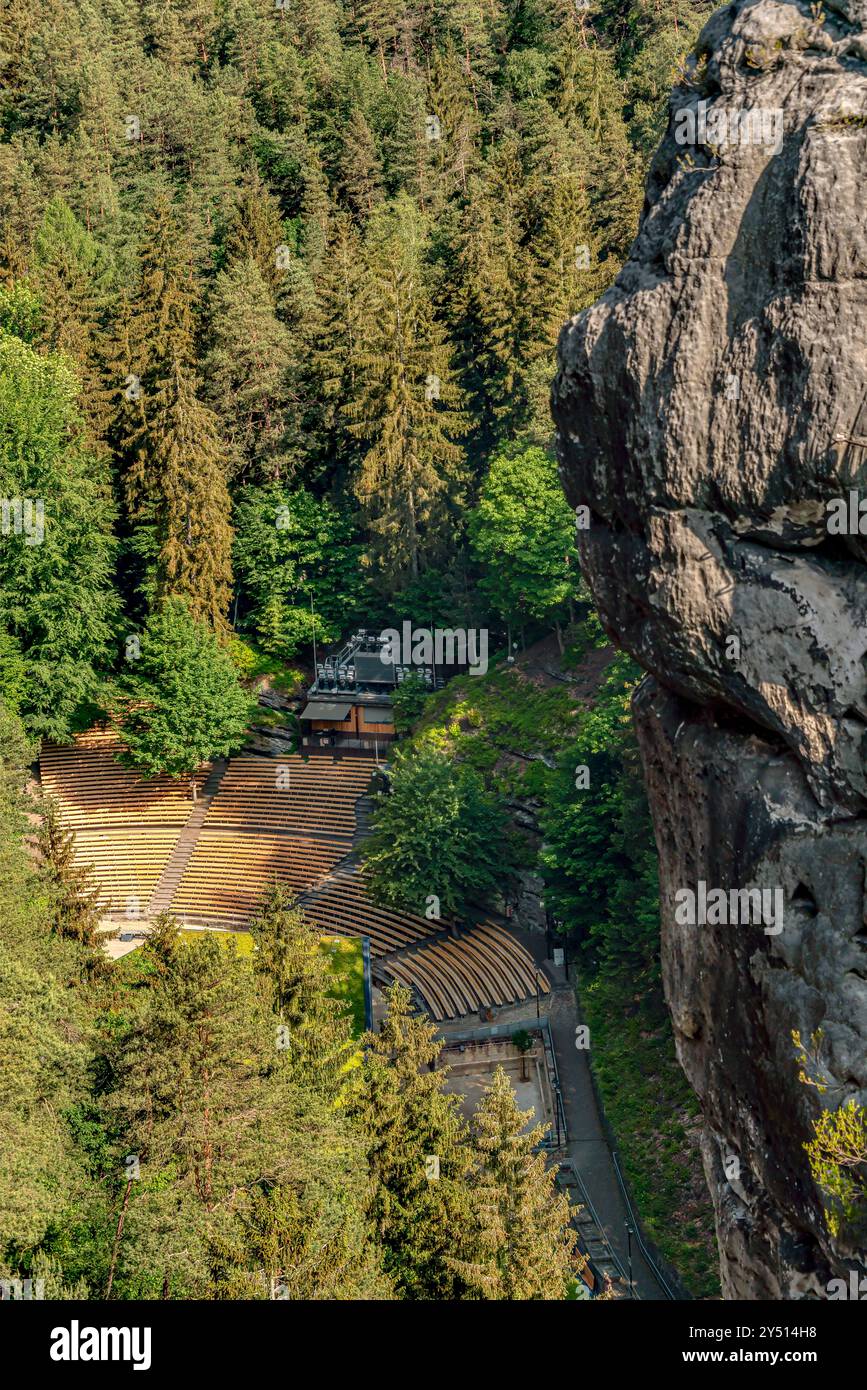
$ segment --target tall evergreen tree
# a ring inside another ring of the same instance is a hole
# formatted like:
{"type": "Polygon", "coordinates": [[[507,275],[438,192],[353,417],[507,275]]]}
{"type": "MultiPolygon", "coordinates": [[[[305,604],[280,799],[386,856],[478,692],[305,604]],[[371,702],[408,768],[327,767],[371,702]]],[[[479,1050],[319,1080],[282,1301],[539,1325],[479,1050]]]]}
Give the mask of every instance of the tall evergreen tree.
{"type": "Polygon", "coordinates": [[[474,1116],[471,1128],[475,1165],[469,1196],[472,1214],[473,1255],[468,1259],[455,1258],[454,1267],[477,1297],[487,1300],[560,1300],[565,1297],[568,1279],[573,1272],[574,1233],[570,1229],[569,1197],[556,1191],[554,1169],[547,1166],[544,1151],[539,1148],[545,1132],[541,1125],[526,1129],[533,1112],[521,1112],[506,1072],[499,1066],[474,1116]]]}
{"type": "Polygon", "coordinates": [[[234,472],[246,475],[256,482],[278,481],[286,466],[285,439],[290,373],[294,360],[290,332],[275,316],[273,301],[256,260],[238,260],[217,277],[210,305],[210,346],[203,365],[206,398],[218,417],[234,472]]]}
{"type": "Polygon", "coordinates": [[[370,1177],[369,1213],[385,1253],[384,1265],[401,1297],[413,1299],[447,1299],[461,1296],[462,1282],[455,1274],[452,1256],[465,1248],[467,1153],[457,1099],[443,1090],[445,1072],[435,1064],[444,1043],[428,1020],[411,1016],[409,991],[397,983],[387,991],[387,1011],[379,1032],[368,1035],[351,1109],[366,1134],[370,1177]]]}
{"type": "Polygon", "coordinates": [[[112,283],[112,269],[108,255],[78,221],[62,199],[56,197],[48,205],[35,238],[33,282],[39,296],[42,344],[49,348],[62,351],[73,361],[81,386],[81,407],[87,419],[92,439],[105,440],[111,421],[111,392],[106,377],[106,351],[104,328],[112,283]]]}
{"type": "Polygon", "coordinates": [[[95,884],[89,871],[77,864],[74,853],[74,834],[63,826],[57,801],[50,797],[45,797],[38,838],[39,851],[49,888],[50,911],[55,932],[91,947],[95,945],[99,916],[94,899],[95,884]]]}
{"type": "Polygon", "coordinates": [[[121,422],[122,445],[129,461],[125,479],[128,514],[138,533],[133,542],[147,564],[144,591],[157,600],[174,595],[184,597],[194,615],[204,617],[218,630],[225,626],[231,588],[231,507],[226,480],[226,459],[213,413],[200,401],[194,367],[195,321],[189,245],[170,202],[160,195],[150,214],[141,259],[141,277],[129,319],[127,388],[121,422]]]}
{"type": "Polygon", "coordinates": [[[463,451],[456,442],[467,428],[444,331],[435,318],[424,277],[420,241],[422,230],[413,206],[404,198],[371,224],[367,247],[368,292],[354,398],[349,409],[353,429],[366,447],[354,488],[366,514],[380,567],[390,575],[406,573],[417,577],[424,557],[436,552],[437,527],[445,524],[449,504],[459,501],[463,480],[463,451]]]}
{"type": "Polygon", "coordinates": [[[284,886],[274,884],[250,926],[256,949],[255,969],[269,995],[286,1058],[296,1072],[332,1096],[337,1092],[340,1074],[347,1067],[352,1041],[351,1020],[343,1004],[329,995],[331,977],[323,951],[320,930],[307,921],[292,892],[284,886]]]}

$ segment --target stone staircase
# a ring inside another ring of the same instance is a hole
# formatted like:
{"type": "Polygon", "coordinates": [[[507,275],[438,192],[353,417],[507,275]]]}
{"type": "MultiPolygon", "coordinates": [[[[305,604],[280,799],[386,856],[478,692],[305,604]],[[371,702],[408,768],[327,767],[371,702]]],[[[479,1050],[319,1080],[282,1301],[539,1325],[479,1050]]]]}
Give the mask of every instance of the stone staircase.
{"type": "Polygon", "coordinates": [[[219,787],[228,766],[228,760],[222,759],[215,762],[192,811],[180,834],[177,842],[153,891],[146,910],[146,918],[152,918],[169,909],[182,877],[192,855],[208,809],[219,787]]]}

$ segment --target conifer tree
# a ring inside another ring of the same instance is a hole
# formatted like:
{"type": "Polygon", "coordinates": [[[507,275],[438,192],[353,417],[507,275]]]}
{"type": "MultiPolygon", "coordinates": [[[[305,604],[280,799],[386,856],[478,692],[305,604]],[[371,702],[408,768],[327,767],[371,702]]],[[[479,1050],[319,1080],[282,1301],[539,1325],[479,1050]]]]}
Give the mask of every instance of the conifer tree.
{"type": "Polygon", "coordinates": [[[273,295],[282,282],[283,272],[278,255],[279,248],[286,243],[279,203],[255,171],[247,177],[225,239],[224,254],[226,264],[231,268],[235,263],[252,259],[257,264],[263,280],[273,295]]]}
{"type": "Polygon", "coordinates": [[[417,577],[424,557],[436,551],[436,528],[445,524],[449,503],[455,504],[462,493],[464,453],[456,441],[467,431],[444,331],[436,319],[423,274],[419,242],[421,230],[414,207],[403,198],[372,223],[367,246],[368,289],[354,398],[349,408],[353,431],[364,443],[365,449],[354,488],[367,516],[380,567],[390,575],[405,573],[417,577]]]}
{"type": "Polygon", "coordinates": [[[40,853],[49,888],[50,910],[54,929],[59,935],[71,938],[88,947],[95,946],[99,917],[94,898],[95,885],[91,873],[76,862],[74,851],[74,834],[62,825],[58,803],[53,797],[45,797],[38,839],[40,853]]]}
{"type": "MultiPolygon", "coordinates": [[[[340,1176],[343,1187],[330,1192],[315,1180],[302,1195],[295,1185],[262,1183],[243,1195],[231,1229],[210,1239],[212,1296],[219,1299],[364,1300],[390,1298],[390,1284],[379,1268],[379,1253],[356,1193],[364,1187],[362,1166],[357,1145],[340,1176]]],[[[325,1117],[330,1137],[341,1139],[345,1151],[351,1147],[341,1135],[333,1115],[325,1117]]],[[[321,1148],[322,1132],[308,1146],[316,1152],[321,1148]]]]}
{"type": "Polygon", "coordinates": [[[304,429],[320,468],[341,487],[347,486],[348,474],[358,456],[358,445],[349,432],[347,412],[356,396],[366,275],[360,233],[347,214],[336,213],[331,222],[327,250],[315,281],[316,302],[311,327],[309,360],[303,377],[304,429]]]}
{"type": "Polygon", "coordinates": [[[462,1286],[449,1257],[465,1248],[467,1156],[464,1129],[456,1098],[443,1090],[445,1073],[435,1065],[443,1044],[431,1022],[410,1013],[410,993],[397,982],[387,992],[387,1011],[379,1032],[367,1035],[363,1060],[350,1108],[366,1135],[370,1176],[368,1211],[384,1251],[384,1269],[394,1280],[399,1296],[412,1299],[446,1299],[461,1296],[462,1286]]]}
{"type": "Polygon", "coordinates": [[[256,261],[251,258],[233,262],[216,280],[210,306],[210,347],[203,365],[205,397],[217,415],[234,471],[260,483],[279,479],[286,465],[284,442],[289,389],[289,375],[295,361],[290,332],[275,316],[273,300],[256,261]]]}
{"type": "Polygon", "coordinates": [[[361,109],[353,108],[344,129],[339,165],[339,185],[341,193],[348,206],[358,218],[363,219],[371,214],[375,204],[382,198],[382,171],[381,164],[370,127],[361,109]]]}
{"type": "Polygon", "coordinates": [[[256,947],[255,969],[270,1000],[286,1059],[295,1072],[332,1096],[338,1088],[340,1073],[347,1065],[352,1042],[351,1020],[344,1005],[329,994],[331,979],[318,928],[308,922],[289,888],[274,884],[249,927],[256,947]]]}
{"type": "Polygon", "coordinates": [[[128,459],[125,487],[129,517],[139,531],[134,543],[151,571],[143,582],[153,600],[174,595],[184,597],[194,615],[203,617],[219,630],[225,627],[231,584],[231,545],[230,502],[226,481],[226,460],[213,413],[200,401],[194,367],[195,321],[189,245],[171,203],[161,194],[149,214],[138,289],[125,329],[124,346],[129,355],[126,398],[120,421],[121,444],[128,459]]]}
{"type": "Polygon", "coordinates": [[[234,752],[243,741],[251,708],[226,650],[209,627],[193,617],[182,599],[173,597],[153,610],[140,640],[139,652],[115,697],[115,714],[122,728],[125,747],[118,759],[149,776],[164,773],[176,778],[190,778],[192,797],[196,796],[194,774],[202,762],[234,752]]]}
{"type": "Polygon", "coordinates": [[[39,298],[42,345],[59,350],[73,360],[81,385],[80,401],[94,441],[103,441],[107,435],[111,419],[111,392],[105,376],[105,355],[104,324],[112,282],[112,269],[108,255],[78,221],[60,197],[49,202],[35,239],[33,281],[39,298]]]}
{"type": "Polygon", "coordinates": [[[147,403],[147,421],[130,439],[135,458],[127,477],[132,516],[142,529],[139,542],[142,551],[155,567],[151,584],[156,602],[168,597],[183,598],[193,616],[209,622],[217,631],[225,631],[231,591],[231,505],[226,478],[226,458],[214,413],[198,399],[196,381],[188,368],[177,362],[169,375],[159,381],[147,403]]]}
{"type": "MultiPolygon", "coordinates": [[[[121,1040],[113,1062],[114,1086],[106,1098],[107,1113],[120,1132],[123,1152],[136,1155],[139,1173],[126,1216],[117,1263],[120,1282],[128,1296],[166,1288],[175,1296],[203,1296],[207,1286],[207,1241],[228,1222],[227,1211],[240,1184],[282,1172],[283,1134],[292,1102],[279,1070],[273,1068],[274,1044],[247,965],[210,933],[180,942],[166,959],[164,971],[153,978],[142,1019],[121,1040]]],[[[120,1153],[115,1170],[123,1172],[120,1153]]]]}
{"type": "Polygon", "coordinates": [[[453,1260],[455,1269],[477,1297],[487,1300],[563,1300],[573,1265],[575,1237],[571,1229],[568,1197],[556,1191],[554,1169],[547,1167],[544,1151],[539,1148],[545,1133],[542,1125],[526,1130],[532,1111],[521,1112],[506,1072],[499,1066],[474,1116],[471,1128],[475,1164],[470,1189],[472,1257],[453,1260]]]}

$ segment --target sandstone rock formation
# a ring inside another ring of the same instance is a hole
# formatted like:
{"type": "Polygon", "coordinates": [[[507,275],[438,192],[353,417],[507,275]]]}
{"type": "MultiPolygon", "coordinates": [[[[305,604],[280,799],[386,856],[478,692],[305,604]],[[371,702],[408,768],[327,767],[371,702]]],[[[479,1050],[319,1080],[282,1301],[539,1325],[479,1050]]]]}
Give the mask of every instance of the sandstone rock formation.
{"type": "Polygon", "coordinates": [[[609,631],[648,671],[634,708],[661,857],[663,975],[681,1062],[702,1103],[705,1120],[705,1166],[716,1209],[725,1295],[746,1298],[826,1298],[828,1280],[865,1264],[852,1235],[831,1236],[803,1149],[819,1109],[867,1096],[867,535],[831,535],[826,503],[867,488],[867,0],[827,0],[823,10],[789,0],[737,0],[711,18],[670,102],[669,128],[651,168],[639,234],[616,285],[563,330],[553,401],[565,489],[590,526],[578,533],[584,571],[609,631]],[[679,925],[673,895],[701,881],[726,889],[755,885],[785,890],[784,929],[773,936],[760,925],[679,925]],[[830,1085],[824,1096],[800,1082],[791,1033],[823,1032],[822,1061],[830,1085]]]}

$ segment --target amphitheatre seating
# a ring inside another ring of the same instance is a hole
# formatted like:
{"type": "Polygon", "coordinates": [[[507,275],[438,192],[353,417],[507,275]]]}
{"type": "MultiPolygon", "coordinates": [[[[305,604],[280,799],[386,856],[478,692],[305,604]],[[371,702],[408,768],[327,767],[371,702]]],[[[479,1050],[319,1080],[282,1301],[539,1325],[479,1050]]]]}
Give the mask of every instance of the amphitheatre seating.
{"type": "Polygon", "coordinates": [[[489,922],[466,929],[458,938],[438,938],[403,954],[381,962],[381,969],[417,991],[436,1021],[459,1017],[483,1008],[516,1003],[540,993],[548,993],[550,985],[525,948],[503,928],[489,922]]]}
{"type": "Polygon", "coordinates": [[[367,789],[376,764],[374,759],[357,757],[338,758],[314,753],[307,762],[299,755],[289,755],[283,758],[241,757],[232,759],[205,819],[207,827],[227,826],[260,827],[308,836],[317,834],[342,837],[349,841],[355,832],[355,802],[367,789]]]}
{"type": "MultiPolygon", "coordinates": [[[[161,824],[180,826],[186,822],[192,809],[188,779],[176,780],[163,775],[148,780],[114,760],[122,745],[113,732],[91,731],[77,737],[73,745],[44,745],[40,760],[42,785],[45,792],[55,797],[59,804],[63,823],[70,828],[104,825],[161,824]]],[[[200,790],[210,769],[206,766],[199,770],[196,780],[200,790]]]]}
{"type": "Polygon", "coordinates": [[[301,890],[306,889],[323,877],[347,851],[348,846],[290,836],[205,829],[201,831],[172,902],[172,912],[216,925],[246,926],[268,886],[276,882],[301,890]]]}
{"type": "Polygon", "coordinates": [[[95,904],[105,914],[124,914],[134,917],[145,911],[154,888],[177,841],[178,828],[144,825],[136,828],[114,826],[107,829],[75,830],[73,851],[76,865],[84,868],[91,867],[95,904]]]}
{"type": "MultiPolygon", "coordinates": [[[[356,802],[367,790],[376,764],[373,758],[316,754],[275,759],[254,756],[231,759],[211,803],[189,825],[192,808],[187,785],[164,776],[146,780],[114,761],[120,745],[115,731],[97,729],[78,736],[72,746],[45,745],[40,762],[44,790],[57,798],[63,823],[73,831],[76,864],[90,867],[93,899],[104,914],[135,916],[144,913],[177,845],[178,853],[161,891],[180,874],[170,910],[194,926],[247,927],[270,883],[282,883],[304,895],[304,914],[325,932],[368,937],[379,975],[399,980],[414,990],[437,1022],[525,1000],[550,987],[523,946],[497,922],[480,921],[450,938],[446,923],[372,903],[361,868],[337,867],[350,852],[356,832],[356,802]]],[[[206,765],[197,775],[200,787],[211,771],[206,765]]]]}
{"type": "Polygon", "coordinates": [[[432,935],[441,928],[439,923],[389,908],[375,906],[367,896],[362,872],[338,874],[303,905],[306,916],[326,930],[331,930],[342,935],[365,935],[370,938],[372,954],[376,957],[407,946],[432,935]]]}

